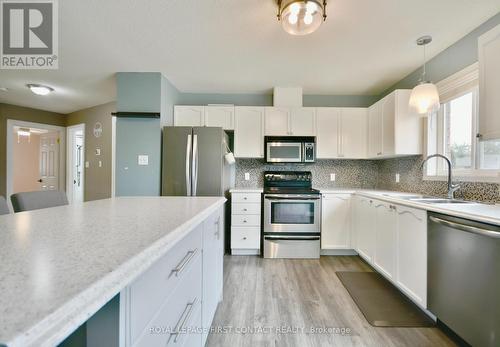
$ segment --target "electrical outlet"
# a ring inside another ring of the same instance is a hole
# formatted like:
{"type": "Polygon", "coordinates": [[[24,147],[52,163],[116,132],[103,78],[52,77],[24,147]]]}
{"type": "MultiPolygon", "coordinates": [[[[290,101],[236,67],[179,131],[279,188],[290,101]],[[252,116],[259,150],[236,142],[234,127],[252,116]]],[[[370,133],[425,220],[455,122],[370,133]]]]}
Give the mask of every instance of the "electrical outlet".
{"type": "Polygon", "coordinates": [[[100,159],[98,163],[99,168],[103,167],[102,166],[102,162],[100,159]]]}
{"type": "Polygon", "coordinates": [[[334,173],[330,173],[330,181],[335,181],[336,179],[336,174],[334,173]]]}
{"type": "Polygon", "coordinates": [[[90,165],[89,161],[86,161],[85,164],[85,168],[89,168],[90,166],[90,165]]]}
{"type": "Polygon", "coordinates": [[[149,161],[149,156],[147,155],[138,155],[138,165],[143,166],[147,166],[149,161]]]}
{"type": "Polygon", "coordinates": [[[396,183],[399,183],[400,181],[400,174],[398,173],[396,173],[395,177],[396,183]]]}
{"type": "Polygon", "coordinates": [[[250,173],[246,172],[244,175],[244,177],[245,181],[249,181],[250,179],[250,173]]]}

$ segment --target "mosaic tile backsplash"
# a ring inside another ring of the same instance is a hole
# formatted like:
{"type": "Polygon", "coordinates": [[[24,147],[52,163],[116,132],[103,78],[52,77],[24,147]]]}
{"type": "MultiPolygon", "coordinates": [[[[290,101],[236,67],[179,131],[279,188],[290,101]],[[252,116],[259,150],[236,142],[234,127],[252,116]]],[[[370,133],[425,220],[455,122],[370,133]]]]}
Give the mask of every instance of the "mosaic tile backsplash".
{"type": "MultiPolygon", "coordinates": [[[[414,156],[405,158],[378,160],[319,160],[313,164],[284,164],[278,165],[268,164],[262,159],[237,159],[236,166],[236,188],[261,188],[263,184],[263,172],[271,170],[298,170],[311,171],[313,176],[313,186],[320,189],[333,188],[356,188],[390,190],[426,194],[436,196],[447,196],[447,183],[443,181],[423,181],[420,167],[423,160],[421,156],[414,156]],[[250,173],[250,181],[244,181],[244,172],[250,173]],[[395,183],[395,173],[400,173],[400,183],[395,183]],[[330,181],[330,173],[335,173],[336,181],[330,181]]],[[[500,185],[493,183],[481,183],[459,182],[462,188],[456,192],[456,197],[464,199],[500,203],[500,185]]]]}

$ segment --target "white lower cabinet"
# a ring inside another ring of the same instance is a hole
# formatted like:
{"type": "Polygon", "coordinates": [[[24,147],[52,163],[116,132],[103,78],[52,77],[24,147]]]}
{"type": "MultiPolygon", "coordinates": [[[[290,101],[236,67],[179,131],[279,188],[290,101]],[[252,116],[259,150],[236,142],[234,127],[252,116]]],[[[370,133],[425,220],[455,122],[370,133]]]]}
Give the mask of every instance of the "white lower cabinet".
{"type": "Polygon", "coordinates": [[[402,290],[418,304],[424,308],[427,304],[427,216],[426,211],[400,206],[396,206],[397,222],[397,282],[402,290]]]}
{"type": "Polygon", "coordinates": [[[224,242],[223,237],[223,206],[191,231],[167,253],[120,293],[120,345],[126,347],[145,346],[149,347],[162,346],[195,346],[200,347],[204,345],[218,304],[222,298],[224,242]]]}
{"type": "Polygon", "coordinates": [[[328,250],[351,249],[351,194],[323,194],[322,198],[321,249],[328,250]]]}
{"type": "Polygon", "coordinates": [[[419,306],[425,309],[427,305],[427,215],[426,211],[407,207],[356,195],[352,198],[353,247],[359,255],[396,286],[419,306]]]}
{"type": "Polygon", "coordinates": [[[386,202],[376,201],[374,203],[376,214],[376,222],[375,245],[374,257],[373,262],[376,268],[389,278],[393,280],[395,276],[396,260],[396,243],[397,221],[397,217],[395,213],[395,206],[386,202]]]}
{"type": "Polygon", "coordinates": [[[353,214],[353,219],[355,227],[355,248],[360,256],[370,263],[372,262],[373,258],[375,244],[376,222],[376,212],[373,204],[373,200],[365,197],[356,196],[355,201],[355,208],[353,214]]]}
{"type": "Polygon", "coordinates": [[[233,192],[230,197],[232,202],[231,209],[231,251],[232,255],[255,255],[260,254],[261,216],[261,193],[233,192]]]}

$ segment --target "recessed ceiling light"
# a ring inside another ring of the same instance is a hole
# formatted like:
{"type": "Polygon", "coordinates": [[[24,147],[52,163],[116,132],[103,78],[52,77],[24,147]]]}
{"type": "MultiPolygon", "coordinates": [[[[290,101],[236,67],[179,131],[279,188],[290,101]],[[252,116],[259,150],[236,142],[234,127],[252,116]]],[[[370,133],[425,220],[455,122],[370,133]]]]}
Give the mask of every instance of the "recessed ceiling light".
{"type": "Polygon", "coordinates": [[[4,87],[0,87],[0,91],[5,92],[9,91],[8,90],[8,88],[4,87]]]}
{"type": "Polygon", "coordinates": [[[54,91],[54,89],[48,86],[43,85],[39,84],[27,84],[27,86],[34,94],[39,95],[46,95],[53,91],[54,91]]]}

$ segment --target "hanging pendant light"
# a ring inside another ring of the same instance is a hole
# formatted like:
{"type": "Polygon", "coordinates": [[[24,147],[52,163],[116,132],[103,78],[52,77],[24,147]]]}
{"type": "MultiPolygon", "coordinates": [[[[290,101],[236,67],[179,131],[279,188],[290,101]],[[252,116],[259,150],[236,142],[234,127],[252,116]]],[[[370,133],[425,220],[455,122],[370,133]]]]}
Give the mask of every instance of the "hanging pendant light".
{"type": "Polygon", "coordinates": [[[292,35],[307,35],[317,30],[326,19],[326,0],[278,0],[278,13],[277,17],[285,31],[292,35]]]}
{"type": "Polygon", "coordinates": [[[426,116],[430,113],[438,111],[440,107],[440,103],[439,94],[436,85],[426,80],[426,57],[425,46],[433,41],[431,36],[423,36],[416,40],[417,45],[423,46],[424,52],[424,60],[422,76],[420,82],[412,91],[410,98],[409,105],[412,112],[426,116]]]}

